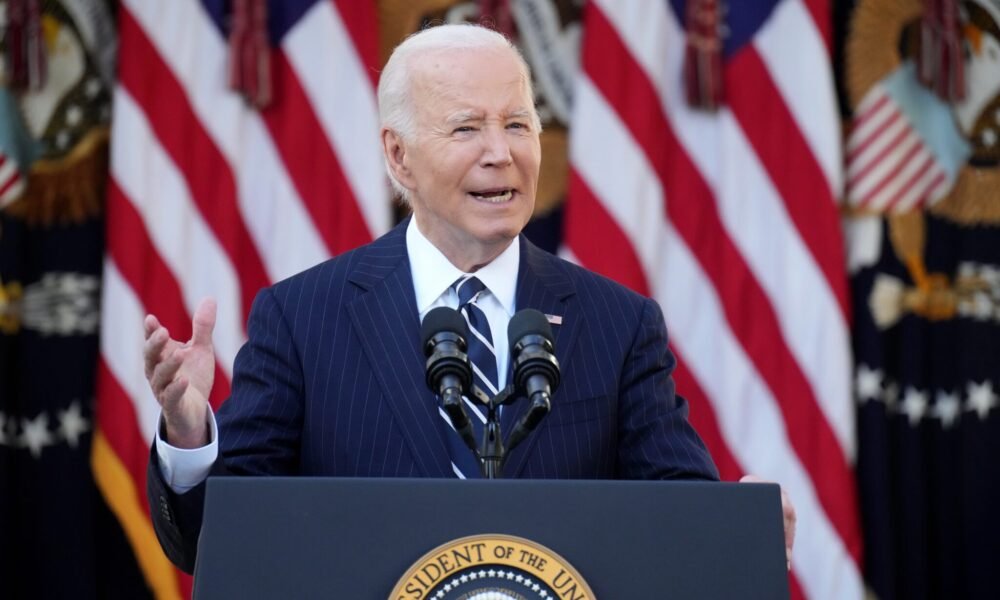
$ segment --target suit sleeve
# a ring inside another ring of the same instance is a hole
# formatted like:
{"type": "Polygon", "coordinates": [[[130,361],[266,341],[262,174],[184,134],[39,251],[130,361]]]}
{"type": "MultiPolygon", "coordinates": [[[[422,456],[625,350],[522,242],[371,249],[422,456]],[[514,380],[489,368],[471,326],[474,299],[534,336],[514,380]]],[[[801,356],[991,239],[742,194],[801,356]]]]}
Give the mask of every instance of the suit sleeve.
{"type": "Polygon", "coordinates": [[[685,399],[677,394],[672,376],[676,361],[668,346],[667,333],[661,310],[655,302],[645,298],[639,323],[622,371],[620,402],[618,465],[619,476],[628,479],[695,479],[718,480],[718,472],[704,444],[688,420],[688,405],[685,399]]]}
{"type": "MultiPolygon", "coordinates": [[[[208,476],[249,475],[293,475],[298,471],[302,418],[302,384],[301,363],[292,340],[292,334],[272,288],[266,288],[256,296],[248,321],[248,341],[240,350],[235,361],[231,396],[218,411],[219,454],[208,476]]],[[[204,508],[205,482],[182,494],[174,493],[164,479],[154,445],[147,471],[147,490],[154,530],[168,558],[183,571],[193,573],[204,508]]]]}

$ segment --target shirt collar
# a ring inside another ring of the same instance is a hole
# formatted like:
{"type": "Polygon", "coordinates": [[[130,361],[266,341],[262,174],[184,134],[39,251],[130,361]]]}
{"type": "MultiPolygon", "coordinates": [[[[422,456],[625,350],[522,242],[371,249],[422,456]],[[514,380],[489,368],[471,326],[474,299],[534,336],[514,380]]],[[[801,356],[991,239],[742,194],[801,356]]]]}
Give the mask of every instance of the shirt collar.
{"type": "MultiPolygon", "coordinates": [[[[449,288],[464,273],[452,264],[418,229],[415,218],[411,218],[406,230],[406,244],[409,257],[418,313],[422,314],[432,306],[449,288]]],[[[516,297],[516,284],[519,265],[520,243],[515,239],[500,255],[488,264],[480,268],[475,274],[490,291],[509,316],[513,316],[516,297]]]]}

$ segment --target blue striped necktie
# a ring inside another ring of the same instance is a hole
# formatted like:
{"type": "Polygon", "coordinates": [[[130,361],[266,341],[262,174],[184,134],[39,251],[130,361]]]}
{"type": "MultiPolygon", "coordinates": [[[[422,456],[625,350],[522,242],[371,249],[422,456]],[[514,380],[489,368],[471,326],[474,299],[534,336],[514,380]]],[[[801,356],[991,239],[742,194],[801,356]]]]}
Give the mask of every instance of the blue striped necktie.
{"type": "MultiPolygon", "coordinates": [[[[498,393],[497,361],[490,326],[485,314],[477,304],[482,295],[489,292],[484,285],[476,276],[464,275],[451,286],[457,293],[459,300],[459,310],[468,323],[469,331],[467,342],[467,352],[473,367],[475,385],[492,398],[498,393]]],[[[457,433],[453,430],[448,433],[453,469],[459,478],[481,478],[480,469],[472,453],[465,445],[457,433]]],[[[471,421],[477,442],[481,441],[485,428],[487,409],[465,397],[465,407],[471,421]]]]}

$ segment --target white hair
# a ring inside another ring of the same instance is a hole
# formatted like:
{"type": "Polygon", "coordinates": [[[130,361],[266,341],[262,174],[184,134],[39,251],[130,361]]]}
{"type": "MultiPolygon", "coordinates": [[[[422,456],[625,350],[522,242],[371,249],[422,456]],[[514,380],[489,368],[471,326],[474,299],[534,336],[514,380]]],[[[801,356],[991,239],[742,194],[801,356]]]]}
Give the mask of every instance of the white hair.
{"type": "MultiPolygon", "coordinates": [[[[377,93],[380,127],[396,132],[405,142],[413,141],[416,134],[416,116],[411,96],[412,86],[412,63],[415,57],[423,53],[447,50],[497,49],[512,51],[517,58],[524,84],[532,104],[531,116],[532,124],[536,131],[541,131],[540,119],[533,105],[534,94],[528,65],[520,52],[509,39],[500,33],[483,26],[472,24],[444,24],[419,31],[409,36],[395,48],[382,71],[378,84],[377,93]]],[[[395,191],[408,203],[409,191],[394,177],[385,156],[387,174],[395,191]]]]}

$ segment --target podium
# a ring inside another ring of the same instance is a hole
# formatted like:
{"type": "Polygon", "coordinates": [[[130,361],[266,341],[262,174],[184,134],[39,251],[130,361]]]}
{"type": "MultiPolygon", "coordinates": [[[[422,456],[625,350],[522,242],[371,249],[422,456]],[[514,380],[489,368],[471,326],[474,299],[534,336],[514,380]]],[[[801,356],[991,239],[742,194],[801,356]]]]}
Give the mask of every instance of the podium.
{"type": "MultiPolygon", "coordinates": [[[[290,478],[209,478],[195,574],[194,597],[199,600],[222,598],[269,598],[378,600],[451,598],[444,587],[457,589],[461,578],[491,577],[529,585],[519,597],[616,600],[649,599],[788,598],[779,486],[775,485],[690,482],[290,478]],[[527,541],[543,548],[537,552],[520,543],[527,541]]],[[[495,598],[519,598],[493,591],[495,598]]]]}

